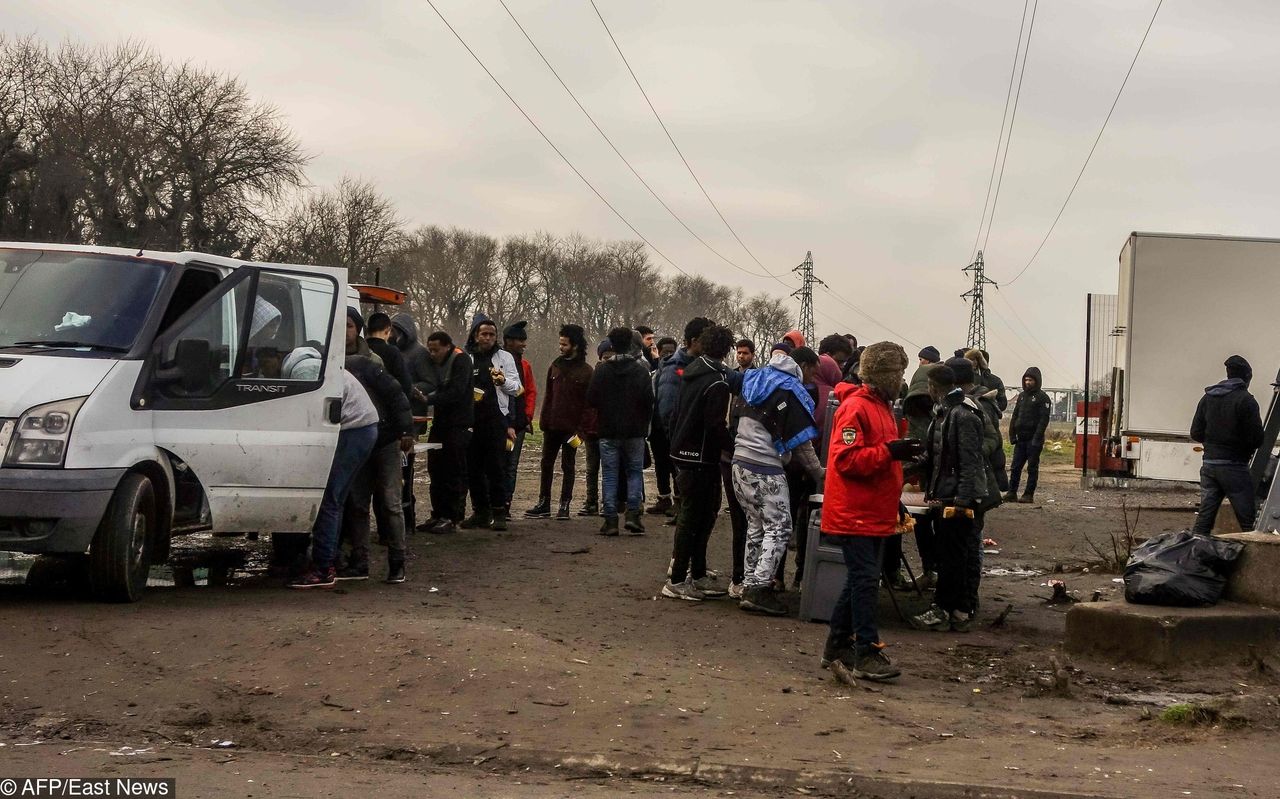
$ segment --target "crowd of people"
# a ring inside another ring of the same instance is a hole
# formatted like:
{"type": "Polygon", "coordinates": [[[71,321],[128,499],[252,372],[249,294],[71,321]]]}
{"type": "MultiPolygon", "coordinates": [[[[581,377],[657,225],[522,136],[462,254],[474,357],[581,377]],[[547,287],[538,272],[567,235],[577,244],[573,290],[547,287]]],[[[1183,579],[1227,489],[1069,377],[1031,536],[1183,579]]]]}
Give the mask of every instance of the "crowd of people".
{"type": "Polygon", "coordinates": [[[888,680],[900,673],[885,655],[876,620],[880,584],[904,585],[902,541],[911,532],[923,570],[916,585],[934,591],[931,608],[910,620],[920,630],[967,632],[977,610],[985,515],[1004,501],[1032,502],[1051,408],[1038,368],[1027,368],[1008,426],[1014,457],[1007,471],[1001,421],[1010,404],[982,349],[963,348],[944,361],[936,347],[922,348],[909,381],[907,352],[888,341],[861,347],[854,335],[829,335],[812,348],[800,331],[791,331],[766,349],[705,317],[690,319],[677,342],[646,327],[616,327],[592,348],[580,324],[559,328],[559,356],[548,366],[539,392],[533,366],[524,358],[528,327],[522,320],[502,328],[484,313],[474,317],[462,347],[445,331],[434,331],[421,344],[411,315],[375,313],[366,321],[354,307],[347,311],[346,363],[339,443],[306,556],[299,553],[290,586],[316,589],[370,577],[370,514],[387,555],[387,583],[404,582],[406,531],[443,535],[462,530],[508,530],[523,447],[536,415],[541,441],[537,500],[523,518],[569,520],[578,477],[577,451],[585,451],[585,491],[577,516],[601,516],[600,536],[644,535],[647,517],[674,527],[663,597],[692,602],[727,596],[748,612],[785,616],[786,560],[794,547],[793,590],[802,587],[809,528],[843,553],[847,579],[832,611],[821,663],[843,677],[888,680]],[[725,575],[711,568],[707,551],[722,506],[728,508],[732,564],[725,575]],[[426,433],[429,512],[420,524],[414,488],[415,444],[426,433]],[[654,467],[658,496],[646,507],[644,471],[654,467]]]}

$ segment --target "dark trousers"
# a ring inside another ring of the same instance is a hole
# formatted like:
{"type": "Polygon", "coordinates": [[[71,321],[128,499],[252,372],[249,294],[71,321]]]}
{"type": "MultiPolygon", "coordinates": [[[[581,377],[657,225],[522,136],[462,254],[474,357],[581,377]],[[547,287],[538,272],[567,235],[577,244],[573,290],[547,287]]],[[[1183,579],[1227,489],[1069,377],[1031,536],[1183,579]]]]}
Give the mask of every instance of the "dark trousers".
{"type": "MultiPolygon", "coordinates": [[[[416,497],[414,491],[414,477],[415,453],[411,451],[405,454],[405,461],[402,467],[402,489],[401,500],[402,514],[406,530],[411,532],[416,526],[416,497]]],[[[378,520],[380,526],[383,522],[379,515],[378,520]]]]}
{"type": "Polygon", "coordinates": [[[1006,455],[1004,449],[1002,440],[1002,444],[996,451],[990,459],[995,476],[998,489],[1002,492],[1009,491],[1009,478],[1006,466],[1006,455]]]}
{"type": "Polygon", "coordinates": [[[674,545],[674,563],[672,568],[671,581],[676,584],[684,582],[687,576],[697,580],[706,576],[706,556],[708,543],[721,503],[721,479],[719,471],[713,464],[703,468],[678,468],[675,477],[675,486],[682,499],[677,518],[674,545]]]}
{"type": "Polygon", "coordinates": [[[935,605],[946,611],[961,611],[971,613],[976,610],[976,600],[981,573],[981,541],[979,527],[975,520],[958,514],[947,520],[939,514],[934,518],[938,561],[938,577],[935,593],[935,605]]]}
{"type": "MultiPolygon", "coordinates": [[[[656,423],[650,433],[649,441],[656,478],[658,496],[663,497],[670,497],[672,493],[673,464],[670,458],[669,441],[665,433],[656,423]]],[[[728,489],[728,493],[732,493],[732,489],[728,489]]]]}
{"type": "Polygon", "coordinates": [[[913,533],[916,543],[917,550],[921,563],[922,572],[937,572],[937,548],[934,521],[934,517],[931,513],[915,517],[915,528],[913,533]]]}
{"type": "Polygon", "coordinates": [[[433,425],[428,437],[429,442],[443,444],[441,449],[427,451],[427,465],[430,483],[431,517],[439,519],[445,519],[455,522],[461,521],[465,514],[465,502],[468,485],[468,462],[467,457],[470,433],[467,429],[442,428],[438,425],[433,425]]]}
{"type": "Polygon", "coordinates": [[[1232,462],[1203,463],[1200,475],[1201,501],[1192,532],[1196,534],[1207,535],[1212,532],[1220,506],[1224,498],[1229,500],[1242,531],[1253,531],[1256,519],[1256,491],[1246,463],[1232,462]]]}
{"type": "Polygon", "coordinates": [[[473,510],[478,513],[505,507],[506,461],[506,429],[502,423],[475,424],[467,449],[468,479],[473,510]]]}
{"type": "Polygon", "coordinates": [[[1025,495],[1034,495],[1038,484],[1040,460],[1043,449],[1043,443],[1037,444],[1020,441],[1014,445],[1012,464],[1008,490],[1016,493],[1021,480],[1021,474],[1025,464],[1027,472],[1027,478],[1025,490],[1025,495]]]}
{"type": "Polygon", "coordinates": [[[720,465],[721,481],[730,518],[732,533],[732,554],[731,581],[735,584],[742,584],[745,577],[745,566],[747,535],[747,518],[732,482],[732,464],[722,461],[720,465]]]}
{"type": "Polygon", "coordinates": [[[553,486],[555,462],[559,454],[563,479],[560,495],[560,503],[569,502],[572,498],[575,480],[576,464],[576,449],[567,443],[575,434],[571,431],[559,431],[545,430],[543,434],[543,446],[540,464],[540,484],[539,499],[550,498],[553,486]]]}
{"type": "Polygon", "coordinates": [[[405,527],[401,504],[401,465],[399,439],[375,448],[353,482],[344,507],[341,538],[349,547],[349,564],[355,567],[367,569],[369,562],[370,515],[371,505],[377,513],[379,535],[387,541],[389,562],[403,564],[405,557],[405,527]]]}
{"type": "Polygon", "coordinates": [[[827,540],[838,539],[842,550],[847,571],[845,584],[833,609],[830,621],[830,638],[840,647],[853,638],[856,653],[863,654],[873,649],[880,640],[876,620],[879,597],[878,587],[883,555],[883,538],[872,536],[830,536],[827,540]]]}
{"type": "Polygon", "coordinates": [[[584,439],[586,454],[586,494],[585,501],[587,505],[598,505],[599,501],[600,477],[600,454],[598,437],[588,437],[584,439]]]}
{"type": "Polygon", "coordinates": [[[510,506],[515,491],[517,476],[525,438],[526,430],[521,430],[517,432],[512,450],[506,453],[504,468],[505,476],[504,485],[505,505],[510,506]]]}
{"type": "Polygon", "coordinates": [[[344,505],[356,475],[360,472],[373,449],[378,436],[378,424],[372,424],[364,427],[340,431],[336,448],[322,499],[312,531],[311,544],[311,562],[317,569],[324,569],[335,566],[344,505]]]}

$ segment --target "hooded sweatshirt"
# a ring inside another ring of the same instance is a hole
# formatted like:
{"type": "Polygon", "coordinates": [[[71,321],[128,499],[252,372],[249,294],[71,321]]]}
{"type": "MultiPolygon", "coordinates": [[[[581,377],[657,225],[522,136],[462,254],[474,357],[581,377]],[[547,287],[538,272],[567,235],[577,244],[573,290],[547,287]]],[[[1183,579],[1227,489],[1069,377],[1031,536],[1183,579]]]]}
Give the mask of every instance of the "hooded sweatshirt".
{"type": "Polygon", "coordinates": [[[669,429],[671,458],[682,468],[714,468],[718,466],[721,452],[732,444],[727,421],[731,389],[727,371],[723,365],[713,362],[705,356],[700,356],[683,368],[675,410],[669,429]]]}
{"type": "Polygon", "coordinates": [[[793,454],[816,481],[821,479],[822,469],[810,442],[819,435],[813,416],[813,402],[800,381],[801,369],[790,356],[776,350],[765,368],[750,370],[744,375],[741,397],[745,404],[740,414],[735,441],[733,463],[760,474],[783,475],[783,465],[790,461],[793,454]]]}
{"type": "MultiPolygon", "coordinates": [[[[429,369],[429,354],[424,346],[418,341],[418,330],[416,322],[410,314],[402,312],[391,317],[392,326],[397,334],[396,346],[403,357],[406,372],[413,386],[424,395],[431,389],[425,385],[431,373],[429,369]]],[[[411,392],[410,397],[413,412],[417,415],[426,415],[427,403],[415,396],[416,392],[411,392]]]]}
{"type": "Polygon", "coordinates": [[[1023,375],[1024,388],[1017,398],[1010,422],[1010,441],[1015,444],[1026,443],[1035,446],[1043,446],[1046,431],[1050,418],[1052,404],[1050,398],[1041,388],[1041,371],[1036,367],[1029,367],[1023,375]],[[1025,381],[1028,377],[1033,380],[1033,388],[1025,389],[1025,381]]]}
{"type": "Polygon", "coordinates": [[[908,384],[907,392],[903,405],[903,411],[908,423],[908,438],[924,440],[933,414],[934,403],[929,391],[928,377],[931,370],[939,365],[935,363],[928,363],[917,368],[908,384]]]}
{"type": "Polygon", "coordinates": [[[1192,440],[1204,444],[1204,462],[1218,462],[1247,463],[1263,441],[1264,433],[1258,403],[1248,389],[1248,382],[1240,378],[1229,378],[1206,388],[1198,404],[1189,433],[1192,440]]]}
{"type": "Polygon", "coordinates": [[[597,365],[586,391],[586,403],[596,411],[596,433],[600,439],[620,440],[647,437],[653,404],[653,390],[647,366],[634,357],[617,355],[597,365]]]}
{"type": "Polygon", "coordinates": [[[656,375],[655,389],[657,421],[670,438],[675,411],[684,369],[694,359],[685,348],[681,347],[673,354],[663,361],[656,375]]]}
{"type": "Polygon", "coordinates": [[[819,429],[823,426],[830,394],[842,380],[843,376],[840,365],[829,355],[824,354],[819,356],[819,364],[815,382],[817,389],[816,405],[814,412],[814,418],[819,429]]]}

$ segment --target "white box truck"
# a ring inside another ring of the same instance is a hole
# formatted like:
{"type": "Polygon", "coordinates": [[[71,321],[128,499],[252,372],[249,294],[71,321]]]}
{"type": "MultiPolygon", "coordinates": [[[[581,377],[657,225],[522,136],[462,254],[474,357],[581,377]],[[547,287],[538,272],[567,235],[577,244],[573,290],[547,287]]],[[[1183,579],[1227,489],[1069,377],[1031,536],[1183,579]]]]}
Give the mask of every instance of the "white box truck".
{"type": "Polygon", "coordinates": [[[323,493],[339,432],[346,305],[360,302],[342,268],[254,263],[197,253],[138,252],[113,248],[0,243],[0,551],[86,558],[92,592],[106,600],[136,601],[144,588],[149,566],[166,561],[171,530],[193,523],[216,532],[304,532],[310,530],[323,493]]]}
{"type": "Polygon", "coordinates": [[[1250,388],[1265,413],[1272,399],[1272,378],[1280,364],[1280,326],[1275,324],[1280,285],[1280,240],[1271,239],[1133,232],[1120,251],[1115,367],[1111,379],[1112,409],[1108,441],[1112,454],[1125,460],[1128,476],[1155,480],[1198,481],[1202,448],[1189,438],[1190,424],[1204,388],[1225,379],[1224,360],[1235,353],[1249,360],[1256,374],[1250,388]]]}

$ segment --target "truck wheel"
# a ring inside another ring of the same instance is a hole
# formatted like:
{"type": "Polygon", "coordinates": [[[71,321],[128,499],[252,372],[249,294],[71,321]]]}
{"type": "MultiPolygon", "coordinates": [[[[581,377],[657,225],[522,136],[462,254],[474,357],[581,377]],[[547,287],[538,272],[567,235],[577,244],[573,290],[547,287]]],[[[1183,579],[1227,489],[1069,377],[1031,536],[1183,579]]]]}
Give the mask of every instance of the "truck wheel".
{"type": "Polygon", "coordinates": [[[141,598],[148,577],[150,565],[151,541],[157,519],[154,490],[150,480],[139,474],[128,474],[120,481],[90,548],[89,561],[89,577],[92,594],[97,600],[112,602],[134,602],[141,598]]]}

